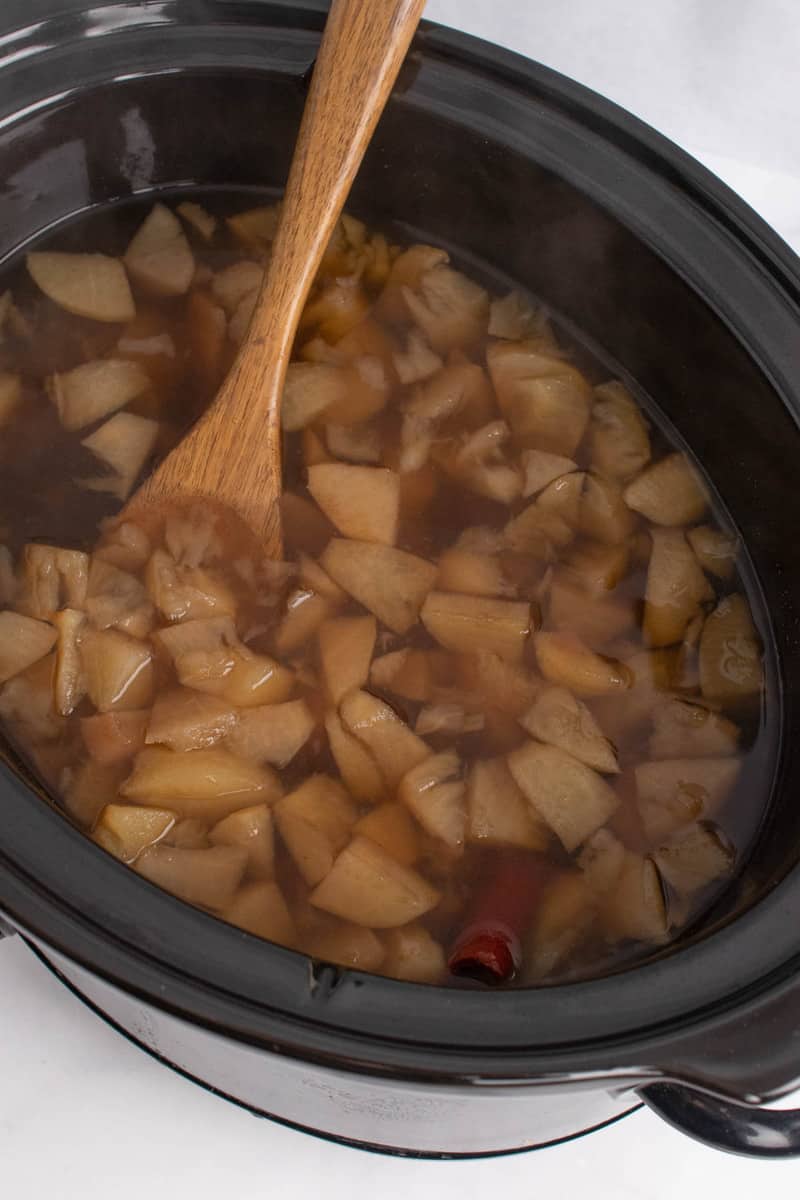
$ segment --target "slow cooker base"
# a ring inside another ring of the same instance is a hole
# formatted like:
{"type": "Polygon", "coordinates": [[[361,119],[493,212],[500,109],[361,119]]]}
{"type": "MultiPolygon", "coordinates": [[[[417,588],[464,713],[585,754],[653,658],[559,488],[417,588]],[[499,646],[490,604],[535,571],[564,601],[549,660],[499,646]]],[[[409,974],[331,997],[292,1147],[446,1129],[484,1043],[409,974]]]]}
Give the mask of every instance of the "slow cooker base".
{"type": "MultiPolygon", "coordinates": [[[[329,1092],[343,1124],[348,1122],[362,1082],[374,1093],[376,1084],[385,1086],[386,1100],[367,1098],[363,1108],[364,1132],[369,1128],[371,1136],[361,1137],[336,1129],[319,1127],[262,1107],[247,1094],[247,1079],[234,1076],[227,1088],[212,1082],[212,1071],[198,1073],[189,1055],[190,1042],[217,1050],[211,1059],[227,1065],[239,1050],[261,1055],[263,1071],[280,1070],[288,1061],[266,1050],[256,1050],[211,1031],[189,1025],[161,1010],[154,1010],[26,937],[25,942],[43,965],[86,1006],[150,1057],[220,1098],[232,1102],[253,1115],[317,1137],[368,1152],[435,1160],[492,1157],[550,1148],[591,1134],[614,1124],[643,1106],[630,1091],[613,1094],[599,1089],[566,1091],[559,1087],[563,1099],[569,1094],[573,1102],[554,1113],[554,1088],[509,1089],[449,1088],[451,1105],[440,1095],[441,1107],[435,1127],[442,1139],[442,1149],[395,1142],[395,1127],[402,1128],[403,1104],[397,1100],[398,1082],[331,1071],[342,1083],[338,1095],[329,1092]],[[530,1128],[541,1128],[541,1139],[507,1144],[511,1125],[517,1126],[521,1101],[529,1114],[530,1128]],[[486,1137],[467,1149],[462,1143],[478,1125],[486,1137]],[[581,1121],[583,1114],[605,1114],[598,1120],[581,1121]],[[495,1102],[505,1098],[505,1119],[495,1102]],[[462,1118],[468,1110],[473,1119],[467,1125],[462,1118]],[[487,1114],[487,1100],[493,1111],[487,1114]]],[[[319,1079],[320,1067],[308,1066],[308,1078],[319,1079]]],[[[412,1111],[416,1104],[412,1095],[409,1102],[412,1111]]],[[[304,1066],[292,1060],[295,1070],[304,1066]]],[[[288,1094],[279,1088],[282,1098],[288,1094]]]]}

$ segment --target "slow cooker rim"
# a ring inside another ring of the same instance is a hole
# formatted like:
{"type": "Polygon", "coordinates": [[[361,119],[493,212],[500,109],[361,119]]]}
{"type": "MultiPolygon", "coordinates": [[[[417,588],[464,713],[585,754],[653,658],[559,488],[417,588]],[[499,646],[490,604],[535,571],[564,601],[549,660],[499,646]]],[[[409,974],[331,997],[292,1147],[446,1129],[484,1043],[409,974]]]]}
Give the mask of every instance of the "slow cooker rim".
{"type": "MultiPolygon", "coordinates": [[[[516,87],[535,97],[550,97],[579,114],[601,115],[605,137],[618,130],[625,143],[645,148],[652,164],[667,164],[672,186],[685,185],[692,204],[702,203],[708,215],[745,242],[747,253],[781,290],[786,304],[796,310],[800,284],[797,260],[774,233],[747,206],[691,158],[618,107],[548,69],[467,36],[426,24],[417,47],[423,58],[430,52],[516,87]]],[[[91,953],[88,946],[101,927],[116,942],[113,975],[129,989],[137,990],[136,974],[143,952],[125,938],[134,934],[128,918],[109,930],[112,914],[105,913],[102,923],[69,907],[53,892],[43,907],[41,885],[3,855],[0,861],[0,889],[6,909],[20,925],[101,975],[111,971],[111,956],[95,944],[91,953]],[[61,929],[50,907],[70,916],[61,929]],[[66,929],[72,942],[58,945],[66,929]]],[[[360,1012],[386,1005],[387,1025],[384,1035],[369,1034],[373,1044],[383,1039],[398,1042],[395,1011],[398,1004],[411,1009],[413,1027],[421,1024],[419,1008],[425,993],[441,995],[452,1027],[454,1010],[473,1008],[486,1032],[488,1008],[471,993],[428,989],[369,976],[332,972],[326,985],[316,987],[316,994],[326,996],[321,1012],[312,1008],[303,1018],[310,1024],[331,1029],[338,1039],[354,1038],[360,1012]]],[[[172,921],[181,916],[206,937],[213,926],[243,946],[251,942],[261,956],[295,966],[302,956],[264,944],[228,928],[207,915],[185,907],[130,873],[124,872],[73,828],[53,809],[37,802],[38,825],[61,846],[73,872],[104,875],[109,867],[132,888],[131,899],[172,921]]],[[[637,978],[660,973],[679,958],[689,971],[688,957],[733,934],[731,928],[719,931],[702,944],[663,961],[628,970],[624,975],[557,988],[560,1001],[579,988],[583,1011],[590,1010],[596,998],[604,998],[622,977],[631,995],[637,978]]],[[[789,876],[762,902],[736,922],[735,941],[743,941],[743,923],[785,907],[789,912],[800,893],[800,879],[789,876]]],[[[546,992],[513,992],[491,998],[492,1019],[507,1024],[512,1008],[546,992]]],[[[270,4],[265,10],[307,14],[306,29],[319,28],[324,8],[297,3],[270,4]]],[[[794,971],[788,943],[756,976],[762,980],[771,971],[794,971]]],[[[236,995],[230,980],[211,983],[199,973],[183,977],[205,991],[216,988],[222,996],[236,995]]],[[[623,1022],[614,1041],[640,1039],[655,1028],[652,1021],[634,1028],[623,1022]]],[[[596,1032],[572,1042],[586,1064],[585,1043],[598,1043],[596,1032]]],[[[170,1003],[158,985],[146,993],[152,1002],[170,1003]]],[[[548,1053],[545,1045],[536,1045],[539,1072],[548,1053]]],[[[550,1047],[565,1062],[563,1044],[555,1037],[550,1047]]],[[[12,792],[22,785],[4,769],[3,773],[12,792]]],[[[181,5],[159,6],[181,18],[181,5]]],[[[407,1043],[413,1049],[425,1041],[417,1033],[407,1043]]],[[[205,11],[229,11],[225,4],[211,4],[205,11]]],[[[103,913],[102,894],[96,903],[96,914],[103,913]]],[[[452,1044],[469,1045],[470,1034],[452,1044]]],[[[176,967],[166,957],[162,961],[175,974],[176,967]]],[[[518,1037],[507,1046],[520,1048],[518,1037]]],[[[239,8],[256,9],[254,4],[241,4],[239,8]]],[[[296,982],[299,978],[296,968],[290,973],[296,982]]],[[[697,1017],[703,1006],[691,1010],[697,1017]]],[[[297,1017],[296,1007],[287,1011],[297,1017]]]]}

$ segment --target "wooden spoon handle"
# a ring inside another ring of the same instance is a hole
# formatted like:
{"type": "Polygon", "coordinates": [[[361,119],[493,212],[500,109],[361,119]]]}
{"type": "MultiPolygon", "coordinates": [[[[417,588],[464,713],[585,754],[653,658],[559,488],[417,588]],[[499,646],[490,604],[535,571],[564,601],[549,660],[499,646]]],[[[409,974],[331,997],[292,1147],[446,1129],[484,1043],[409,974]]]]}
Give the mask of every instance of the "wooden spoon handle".
{"type": "Polygon", "coordinates": [[[280,405],[286,368],[306,298],[365,151],[417,27],[426,0],[333,0],[307,99],[268,269],[245,342],[216,399],[181,443],[162,461],[131,502],[135,510],[183,496],[213,497],[234,509],[263,541],[266,552],[277,558],[281,553],[279,500],[281,488],[280,445],[280,405]]]}
{"type": "Polygon", "coordinates": [[[322,46],[315,65],[284,199],[284,214],[273,248],[271,263],[252,329],[271,337],[277,332],[291,344],[309,290],[376,125],[386,103],[424,8],[425,0],[333,0],[322,46]]]}

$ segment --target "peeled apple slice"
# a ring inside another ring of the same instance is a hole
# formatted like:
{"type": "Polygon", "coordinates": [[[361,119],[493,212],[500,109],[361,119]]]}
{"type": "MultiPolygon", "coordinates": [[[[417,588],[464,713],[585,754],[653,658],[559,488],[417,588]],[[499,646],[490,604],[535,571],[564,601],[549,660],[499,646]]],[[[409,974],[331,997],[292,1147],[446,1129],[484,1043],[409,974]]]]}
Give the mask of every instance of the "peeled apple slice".
{"type": "Polygon", "coordinates": [[[31,252],[26,259],[28,271],[40,290],[58,305],[70,313],[104,322],[130,322],[136,315],[135,305],[123,264],[120,260],[101,254],[76,254],[56,252],[31,252]]]}

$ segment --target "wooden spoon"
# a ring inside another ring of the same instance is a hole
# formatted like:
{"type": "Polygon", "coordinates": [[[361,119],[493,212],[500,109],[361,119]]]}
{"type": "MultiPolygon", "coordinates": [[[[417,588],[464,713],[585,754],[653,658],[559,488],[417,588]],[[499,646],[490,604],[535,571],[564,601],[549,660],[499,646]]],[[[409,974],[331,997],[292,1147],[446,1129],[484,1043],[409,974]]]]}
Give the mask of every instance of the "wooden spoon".
{"type": "Polygon", "coordinates": [[[288,180],[271,258],[246,339],[213,404],[135,493],[121,517],[151,524],[154,514],[177,502],[202,497],[232,509],[258,538],[267,556],[282,557],[280,404],[287,367],[298,323],[310,288],[357,171],[418,24],[426,0],[333,0],[315,66],[288,180]]]}

